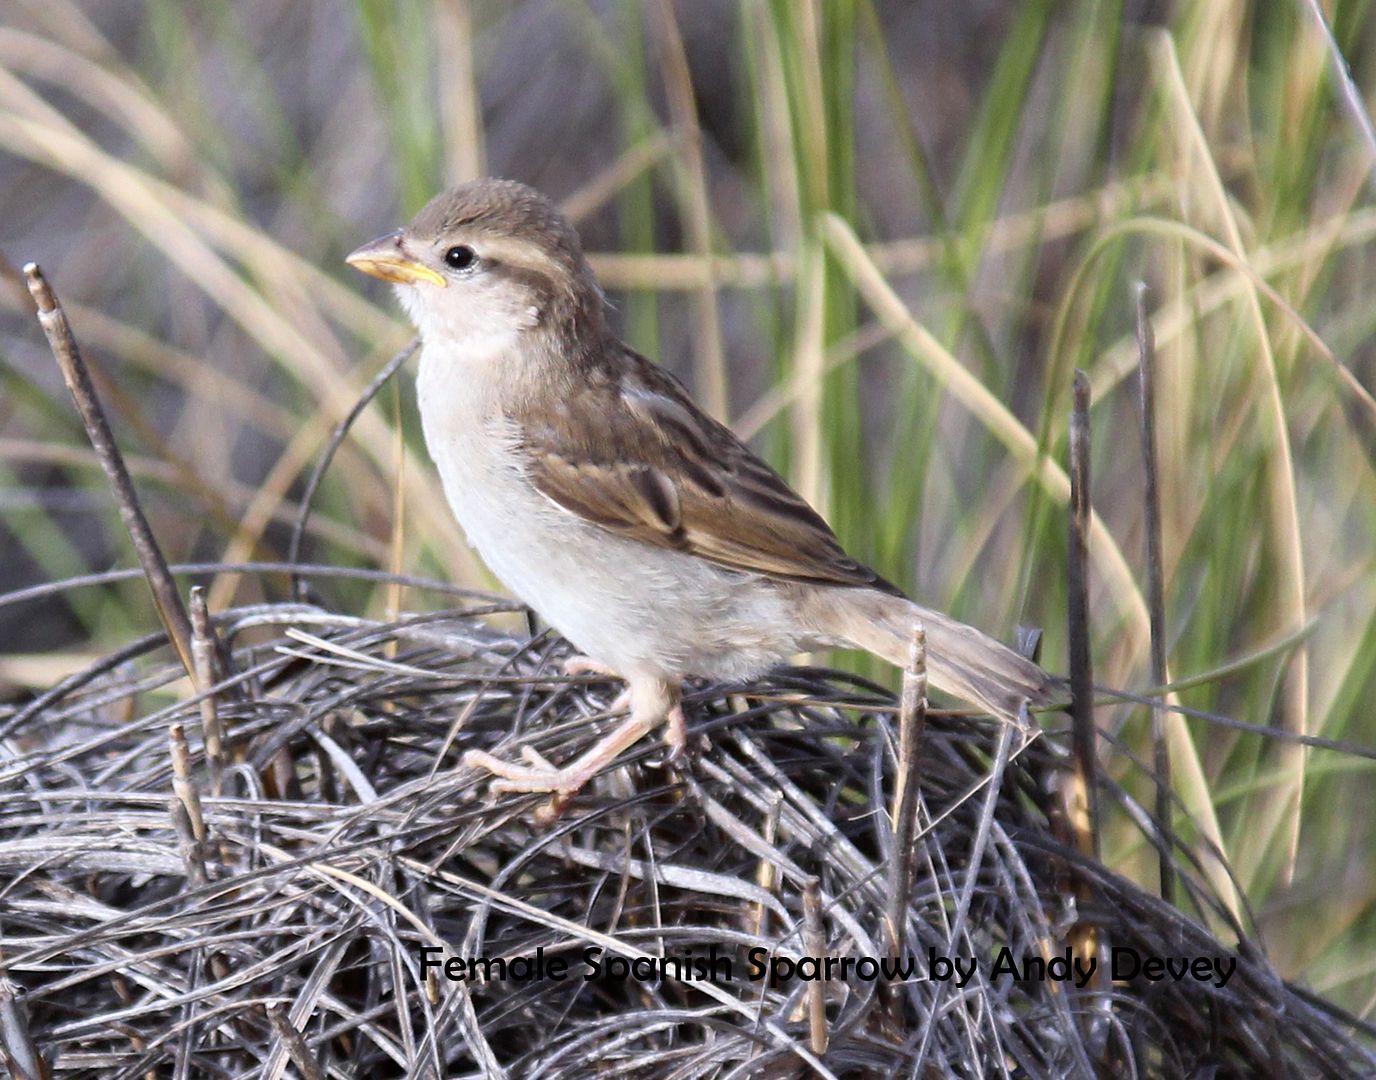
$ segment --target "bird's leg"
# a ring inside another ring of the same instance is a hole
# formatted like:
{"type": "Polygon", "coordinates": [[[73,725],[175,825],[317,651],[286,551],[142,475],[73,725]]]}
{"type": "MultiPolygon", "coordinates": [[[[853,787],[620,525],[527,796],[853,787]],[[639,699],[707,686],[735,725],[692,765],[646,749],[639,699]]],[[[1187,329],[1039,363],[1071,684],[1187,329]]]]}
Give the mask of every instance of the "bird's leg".
{"type": "MultiPolygon", "coordinates": [[[[665,717],[666,724],[664,740],[670,751],[670,758],[676,760],[683,754],[687,744],[686,722],[678,696],[675,691],[672,702],[666,710],[665,717]]],[[[564,673],[569,676],[596,675],[619,680],[623,678],[618,672],[603,663],[585,655],[576,655],[566,660],[563,665],[564,673]]],[[[612,703],[609,709],[613,712],[626,707],[630,699],[630,692],[628,689],[612,703]]]]}
{"type": "Polygon", "coordinates": [[[595,775],[658,724],[667,721],[669,728],[666,738],[674,748],[686,742],[685,726],[679,699],[679,685],[658,679],[644,679],[630,682],[625,696],[629,698],[630,712],[628,718],[590,749],[566,766],[555,768],[531,747],[523,747],[521,752],[526,764],[507,762],[483,751],[468,751],[462,758],[464,765],[485,770],[497,777],[490,786],[494,794],[509,792],[549,792],[555,796],[552,809],[576,793],[595,775]]]}
{"type": "MultiPolygon", "coordinates": [[[[565,675],[572,677],[587,675],[594,675],[617,681],[625,681],[623,676],[610,667],[590,657],[580,654],[569,658],[563,663],[562,668],[565,675]]],[[[629,707],[631,700],[631,692],[627,687],[609,704],[607,712],[614,714],[629,707]]],[[[528,758],[527,751],[538,754],[532,747],[522,747],[522,756],[528,758]]]]}

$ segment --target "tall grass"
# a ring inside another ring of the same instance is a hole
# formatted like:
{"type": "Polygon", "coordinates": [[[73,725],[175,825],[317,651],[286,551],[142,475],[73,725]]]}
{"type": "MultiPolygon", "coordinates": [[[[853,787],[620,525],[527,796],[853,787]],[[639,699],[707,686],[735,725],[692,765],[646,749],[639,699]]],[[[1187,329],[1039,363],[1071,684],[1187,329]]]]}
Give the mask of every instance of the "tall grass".
{"type": "MultiPolygon", "coordinates": [[[[151,1],[110,41],[81,4],[15,4],[0,15],[0,163],[8,178],[3,252],[13,264],[38,256],[73,307],[77,330],[119,393],[109,399],[170,555],[281,554],[304,471],[373,368],[409,335],[385,294],[348,275],[339,254],[403,217],[449,180],[522,158],[484,118],[524,91],[487,60],[548,24],[578,48],[607,102],[596,165],[561,196],[590,221],[597,264],[631,343],[676,365],[713,409],[737,421],[830,519],[849,548],[925,600],[1004,636],[1019,622],[1047,627],[1046,664],[1064,665],[1065,426],[1071,370],[1085,367],[1094,385],[1093,623],[1100,682],[1142,688],[1148,679],[1141,468],[1135,425],[1133,284],[1148,281],[1156,335],[1170,670],[1184,704],[1278,727],[1376,745],[1376,471],[1370,282],[1376,248],[1370,165],[1303,4],[1181,0],[1163,26],[1131,21],[1114,0],[1012,4],[969,64],[943,64],[944,41],[901,27],[904,7],[867,0],[740,0],[716,29],[742,149],[729,156],[713,140],[685,4],[559,0],[536,6],[373,3],[208,8],[151,1]],[[262,54],[279,21],[281,35],[333,45],[290,72],[262,54]],[[331,96],[320,131],[297,131],[301,94],[331,96]],[[924,64],[959,85],[922,79],[924,64]]],[[[1285,970],[1368,1015],[1376,1006],[1376,832],[1371,764],[1192,722],[1174,721],[1175,790],[1205,828],[1192,842],[1222,847],[1264,940],[1285,970]]],[[[17,292],[8,289],[0,348],[0,459],[8,565],[50,577],[130,557],[17,292]]],[[[488,585],[458,536],[424,456],[405,386],[402,407],[369,410],[326,484],[310,539],[321,559],[412,568],[488,585]]],[[[78,595],[62,618],[81,650],[122,639],[146,600],[124,588],[78,595]]],[[[1376,51],[1367,0],[1341,0],[1326,9],[1360,85],[1371,88],[1376,51]]],[[[1099,712],[1110,776],[1127,753],[1149,754],[1146,712],[1112,705],[1099,712]]],[[[1105,858],[1149,882],[1154,862],[1109,825],[1105,858]]],[[[213,596],[222,605],[257,585],[225,580],[213,596]]],[[[339,594],[340,604],[386,606],[395,596],[339,594]]],[[[10,623],[1,651],[23,652],[27,639],[10,623]]],[[[562,99],[536,102],[557,129],[562,99]]]]}

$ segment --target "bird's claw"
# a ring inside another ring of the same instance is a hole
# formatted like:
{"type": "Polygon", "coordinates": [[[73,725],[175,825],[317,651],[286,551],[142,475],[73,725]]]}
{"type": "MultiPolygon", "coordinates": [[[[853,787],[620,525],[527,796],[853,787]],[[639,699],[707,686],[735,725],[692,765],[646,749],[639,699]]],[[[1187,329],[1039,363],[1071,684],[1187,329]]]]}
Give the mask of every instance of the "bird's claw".
{"type": "Polygon", "coordinates": [[[664,710],[645,710],[638,713],[633,706],[629,716],[599,742],[571,763],[558,769],[532,746],[523,745],[519,751],[524,764],[505,761],[485,751],[471,750],[462,755],[462,763],[467,767],[484,770],[495,777],[490,786],[491,794],[518,793],[550,793],[551,801],[536,814],[538,822],[547,823],[555,819],[572,797],[598,773],[662,720],[666,723],[665,740],[670,750],[670,761],[682,757],[687,741],[686,722],[675,692],[671,705],[666,702],[664,710]]]}
{"type": "Polygon", "coordinates": [[[681,705],[675,704],[667,713],[664,737],[664,742],[668,749],[668,763],[677,764],[685,758],[688,740],[686,720],[681,705]]]}

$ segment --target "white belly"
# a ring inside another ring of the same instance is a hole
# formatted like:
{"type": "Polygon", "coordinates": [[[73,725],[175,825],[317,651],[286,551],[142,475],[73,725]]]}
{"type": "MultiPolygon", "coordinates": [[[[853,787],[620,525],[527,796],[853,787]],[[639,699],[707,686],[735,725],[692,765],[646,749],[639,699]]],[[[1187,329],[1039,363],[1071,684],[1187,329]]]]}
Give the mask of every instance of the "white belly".
{"type": "Polygon", "coordinates": [[[622,674],[699,675],[721,678],[747,678],[805,647],[788,595],[758,577],[729,572],[689,555],[619,537],[560,508],[537,491],[523,475],[513,448],[513,434],[492,393],[486,393],[452,364],[423,352],[417,392],[426,442],[441,477],[446,496],[469,541],[497,577],[582,652],[622,674]]]}

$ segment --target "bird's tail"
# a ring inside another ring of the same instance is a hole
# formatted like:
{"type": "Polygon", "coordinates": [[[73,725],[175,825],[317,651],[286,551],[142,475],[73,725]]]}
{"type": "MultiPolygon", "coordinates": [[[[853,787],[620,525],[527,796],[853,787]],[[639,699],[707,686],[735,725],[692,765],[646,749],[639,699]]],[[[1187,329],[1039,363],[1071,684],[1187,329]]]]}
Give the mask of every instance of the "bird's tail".
{"type": "Polygon", "coordinates": [[[872,590],[832,590],[830,630],[850,645],[866,650],[899,667],[906,666],[914,628],[919,623],[925,628],[927,673],[932,684],[966,702],[1008,718],[1016,718],[1023,700],[1033,709],[1064,703],[1068,696],[1064,682],[991,637],[944,614],[918,605],[904,597],[872,590]]]}

